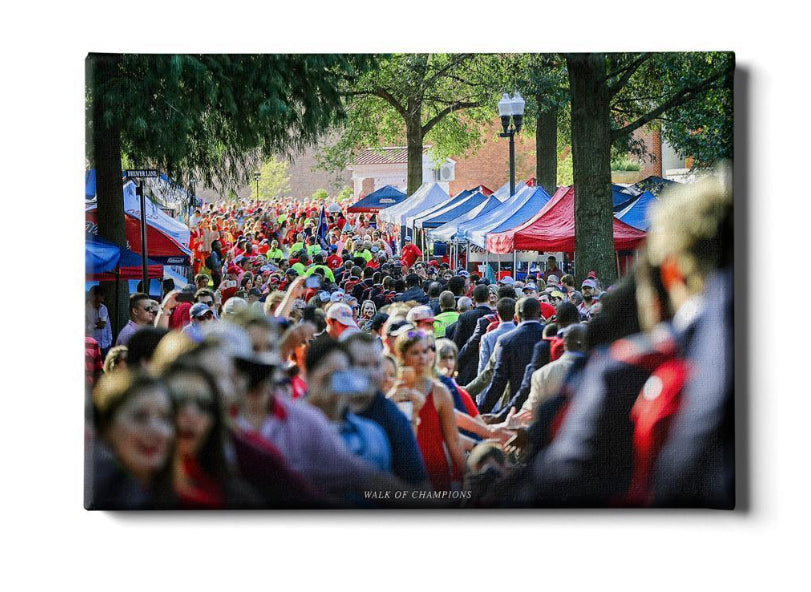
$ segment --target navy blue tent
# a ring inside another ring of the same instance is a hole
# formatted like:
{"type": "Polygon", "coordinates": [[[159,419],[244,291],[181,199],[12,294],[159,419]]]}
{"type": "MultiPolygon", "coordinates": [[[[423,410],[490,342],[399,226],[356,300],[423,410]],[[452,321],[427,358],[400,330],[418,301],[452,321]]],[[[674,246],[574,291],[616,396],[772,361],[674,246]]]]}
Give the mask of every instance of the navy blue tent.
{"type": "Polygon", "coordinates": [[[640,230],[648,231],[650,226],[647,214],[650,206],[658,200],[652,193],[646,191],[638,197],[635,201],[620,212],[615,213],[615,217],[627,224],[640,230]]]}
{"type": "Polygon", "coordinates": [[[637,198],[637,194],[631,194],[615,188],[619,186],[612,185],[612,193],[613,211],[617,212],[622,210],[632,203],[637,198]]]}
{"type": "MultiPolygon", "coordinates": [[[[142,256],[128,249],[119,247],[113,243],[92,234],[86,234],[86,279],[98,281],[104,280],[125,279],[131,280],[143,278],[142,256]]],[[[163,267],[160,263],[148,258],[147,263],[147,271],[149,278],[163,278],[163,267]]]]}
{"type": "Polygon", "coordinates": [[[465,201],[443,213],[437,215],[422,222],[422,228],[427,229],[434,229],[465,214],[485,201],[489,198],[480,192],[476,192],[465,201]]]}
{"type": "Polygon", "coordinates": [[[103,273],[113,271],[118,264],[121,256],[120,248],[114,244],[91,234],[86,234],[86,274],[103,273]]]}
{"type": "Polygon", "coordinates": [[[375,212],[397,204],[406,199],[407,194],[390,185],[386,185],[361,199],[347,209],[347,212],[357,213],[364,212],[375,212]]]}
{"type": "Polygon", "coordinates": [[[676,183],[675,181],[652,175],[630,186],[640,192],[647,191],[658,197],[661,192],[670,185],[676,183]]]}

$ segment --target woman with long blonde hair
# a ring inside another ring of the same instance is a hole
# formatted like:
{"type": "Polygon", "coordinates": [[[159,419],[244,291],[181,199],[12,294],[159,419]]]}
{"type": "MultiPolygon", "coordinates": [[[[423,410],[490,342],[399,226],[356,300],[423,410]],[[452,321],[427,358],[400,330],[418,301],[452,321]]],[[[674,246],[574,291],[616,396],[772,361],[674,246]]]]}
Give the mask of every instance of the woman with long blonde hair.
{"type": "Polygon", "coordinates": [[[454,401],[449,391],[435,376],[436,350],[432,334],[416,329],[400,334],[395,343],[395,350],[403,370],[397,385],[418,391],[425,399],[419,411],[416,429],[417,441],[423,457],[433,488],[438,491],[449,490],[452,483],[461,481],[465,467],[465,461],[454,414],[454,401]]]}

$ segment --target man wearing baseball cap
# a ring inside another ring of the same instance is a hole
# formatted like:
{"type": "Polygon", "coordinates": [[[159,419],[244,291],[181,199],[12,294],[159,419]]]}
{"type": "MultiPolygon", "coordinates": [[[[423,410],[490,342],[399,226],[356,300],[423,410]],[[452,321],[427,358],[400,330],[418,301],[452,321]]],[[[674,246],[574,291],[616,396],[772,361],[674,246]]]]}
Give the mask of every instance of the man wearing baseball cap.
{"type": "Polygon", "coordinates": [[[214,313],[206,304],[197,302],[193,305],[189,311],[191,322],[187,326],[183,327],[182,332],[195,342],[198,343],[202,342],[204,337],[203,332],[203,326],[214,320],[214,313]]]}
{"type": "Polygon", "coordinates": [[[581,313],[586,313],[587,316],[590,316],[590,311],[598,301],[595,297],[597,288],[597,284],[595,280],[586,278],[583,282],[581,287],[581,291],[583,298],[583,302],[579,308],[581,313]]]}
{"type": "Polygon", "coordinates": [[[406,320],[414,325],[419,329],[423,330],[432,334],[434,333],[434,322],[435,320],[433,310],[429,305],[422,305],[414,307],[407,312],[406,320]]]}
{"type": "Polygon", "coordinates": [[[327,326],[326,333],[333,339],[339,341],[343,341],[353,333],[360,332],[352,314],[352,310],[349,305],[338,302],[330,305],[327,311],[326,318],[327,326]]]}
{"type": "Polygon", "coordinates": [[[402,249],[401,258],[403,264],[410,268],[422,254],[421,250],[411,241],[410,237],[406,237],[404,245],[402,249]]]}

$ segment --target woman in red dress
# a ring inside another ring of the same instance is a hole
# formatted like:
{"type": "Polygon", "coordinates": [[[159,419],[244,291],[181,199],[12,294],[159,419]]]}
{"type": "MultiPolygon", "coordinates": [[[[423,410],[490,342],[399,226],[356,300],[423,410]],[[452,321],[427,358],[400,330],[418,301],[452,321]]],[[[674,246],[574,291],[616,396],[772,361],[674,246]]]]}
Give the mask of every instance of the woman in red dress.
{"type": "Polygon", "coordinates": [[[455,418],[453,398],[445,386],[435,378],[434,364],[436,357],[435,347],[432,335],[420,330],[413,330],[399,336],[394,345],[402,367],[414,369],[414,384],[409,386],[420,393],[425,399],[420,409],[417,424],[417,442],[422,454],[432,486],[437,492],[450,490],[452,482],[460,482],[465,466],[465,462],[455,418]]]}

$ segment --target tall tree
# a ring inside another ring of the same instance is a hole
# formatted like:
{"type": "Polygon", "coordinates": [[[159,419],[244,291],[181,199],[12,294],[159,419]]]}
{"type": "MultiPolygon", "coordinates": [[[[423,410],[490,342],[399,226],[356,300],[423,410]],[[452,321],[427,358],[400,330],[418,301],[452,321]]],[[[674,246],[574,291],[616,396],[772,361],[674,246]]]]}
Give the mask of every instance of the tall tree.
{"type": "MultiPolygon", "coordinates": [[[[512,54],[508,57],[510,64],[507,69],[510,76],[508,85],[521,92],[526,101],[526,107],[524,120],[527,133],[534,131],[536,147],[536,181],[551,195],[557,188],[557,169],[560,134],[559,121],[567,118],[569,99],[568,83],[565,59],[556,54],[512,54]]],[[[568,145],[568,133],[563,142],[568,145]]]]}
{"type": "Polygon", "coordinates": [[[353,152],[359,148],[378,145],[382,142],[406,143],[408,158],[408,194],[413,193],[422,184],[424,144],[428,138],[433,144],[433,156],[438,159],[465,152],[481,142],[484,125],[492,123],[499,92],[504,85],[497,82],[503,78],[503,65],[497,55],[469,54],[396,54],[380,59],[378,68],[368,72],[355,84],[345,90],[348,117],[338,142],[322,151],[321,164],[324,168],[341,169],[351,160],[353,152]]]}
{"type": "Polygon", "coordinates": [[[273,157],[264,161],[260,169],[259,190],[259,199],[266,200],[286,195],[290,193],[290,185],[289,162],[286,160],[273,157]]]}
{"type": "Polygon", "coordinates": [[[610,162],[612,145],[642,153],[643,147],[633,139],[632,133],[645,125],[660,126],[665,122],[666,135],[679,149],[700,151],[702,163],[710,164],[717,159],[732,157],[731,115],[734,56],[728,53],[671,53],[667,54],[570,54],[566,56],[571,98],[572,151],[575,191],[575,219],[577,275],[580,280],[593,268],[607,284],[616,279],[613,246],[610,162]],[[671,115],[676,124],[670,130],[668,120],[671,115]]]}
{"type": "MultiPolygon", "coordinates": [[[[372,63],[371,57],[332,55],[114,55],[92,54],[87,57],[88,161],[96,167],[99,231],[102,236],[120,245],[125,245],[122,185],[120,175],[123,151],[136,166],[159,168],[183,183],[192,176],[223,191],[244,185],[260,160],[311,144],[322,132],[345,115],[338,86],[353,79],[372,63]]],[[[118,319],[125,319],[127,309],[119,310],[118,319]]]]}

